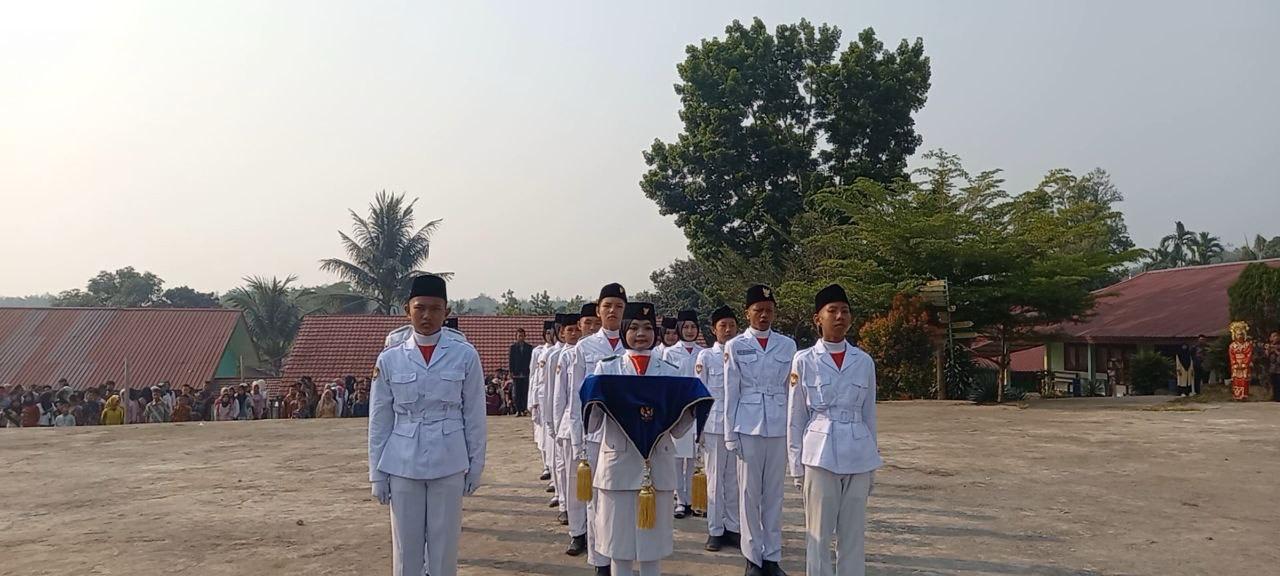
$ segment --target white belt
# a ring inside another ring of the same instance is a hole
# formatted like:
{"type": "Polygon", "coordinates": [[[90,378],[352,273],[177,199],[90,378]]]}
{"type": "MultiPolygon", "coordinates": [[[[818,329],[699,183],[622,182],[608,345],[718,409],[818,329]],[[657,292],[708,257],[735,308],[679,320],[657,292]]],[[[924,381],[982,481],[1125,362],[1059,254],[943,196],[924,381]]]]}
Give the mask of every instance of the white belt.
{"type": "Polygon", "coordinates": [[[862,412],[858,411],[845,409],[816,409],[814,416],[814,420],[823,419],[841,423],[859,423],[863,422],[862,412]]]}

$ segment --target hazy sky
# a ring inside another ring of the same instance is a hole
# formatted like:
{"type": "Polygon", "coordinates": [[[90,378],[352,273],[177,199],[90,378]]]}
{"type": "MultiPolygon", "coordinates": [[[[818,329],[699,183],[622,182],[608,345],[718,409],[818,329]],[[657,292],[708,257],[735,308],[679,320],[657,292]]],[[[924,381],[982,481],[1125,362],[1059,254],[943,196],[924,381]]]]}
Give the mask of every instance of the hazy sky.
{"type": "Polygon", "coordinates": [[[336,230],[349,228],[348,208],[362,211],[378,190],[402,191],[417,199],[420,219],[444,218],[427,269],[455,272],[451,297],[546,290],[554,295],[591,294],[609,280],[644,289],[649,272],[686,253],[683,234],[639,192],[643,151],[655,137],[670,139],[679,131],[675,68],[688,44],[719,34],[731,20],[761,16],[770,27],[802,18],[839,25],[847,40],[869,25],[889,44],[920,36],[932,61],[933,87],[917,122],[926,149],[943,148],[961,155],[970,169],[1004,168],[1012,191],[1031,187],[1049,168],[1106,168],[1128,199],[1123,207],[1135,241],[1150,246],[1179,219],[1238,244],[1246,233],[1280,234],[1280,188],[1272,172],[1280,156],[1280,2],[739,2],[283,2],[90,2],[0,1],[0,294],[17,295],[78,287],[99,270],[130,265],[157,273],[172,285],[223,292],[248,275],[297,275],[307,285],[334,280],[316,267],[320,258],[342,256],[336,230]]]}

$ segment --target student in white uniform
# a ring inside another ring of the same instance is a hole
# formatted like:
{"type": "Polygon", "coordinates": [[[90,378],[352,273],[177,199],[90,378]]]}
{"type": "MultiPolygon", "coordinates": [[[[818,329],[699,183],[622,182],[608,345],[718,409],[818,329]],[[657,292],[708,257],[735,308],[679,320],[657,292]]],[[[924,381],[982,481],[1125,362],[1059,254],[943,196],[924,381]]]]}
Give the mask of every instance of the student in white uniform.
{"type": "MultiPolygon", "coordinates": [[[[535,348],[531,356],[530,385],[528,396],[528,406],[533,427],[533,435],[544,465],[540,480],[547,481],[551,480],[550,460],[548,456],[549,447],[545,446],[545,434],[542,428],[542,419],[538,407],[543,396],[543,386],[547,380],[544,374],[546,367],[546,356],[550,350],[556,343],[554,320],[545,320],[543,324],[543,344],[535,348]]],[[[553,489],[549,483],[548,487],[553,489]]]]}
{"type": "MultiPolygon", "coordinates": [[[[575,382],[573,376],[575,367],[578,363],[579,347],[574,345],[562,353],[560,363],[561,374],[558,380],[556,405],[563,403],[563,412],[558,420],[557,435],[558,457],[566,463],[561,482],[565,486],[566,518],[571,542],[565,552],[568,556],[578,556],[587,551],[587,503],[576,497],[577,464],[586,458],[586,448],[583,440],[582,405],[580,396],[581,382],[575,382]]],[[[578,319],[578,334],[594,334],[600,327],[596,303],[587,303],[582,306],[578,319]]],[[[582,341],[575,337],[574,343],[582,341]]]]}
{"type": "Polygon", "coordinates": [[[557,520],[561,525],[569,525],[568,505],[571,498],[568,480],[568,472],[571,463],[576,462],[571,451],[570,438],[560,438],[560,429],[568,401],[569,387],[568,382],[571,363],[571,353],[580,338],[579,323],[580,318],[578,314],[556,314],[560,344],[560,350],[547,360],[555,366],[550,371],[552,376],[548,386],[546,426],[549,441],[553,446],[553,478],[556,494],[556,503],[559,509],[557,520]]]}
{"type": "MultiPolygon", "coordinates": [[[[593,477],[593,486],[598,503],[595,518],[595,546],[612,561],[612,576],[657,576],[660,572],[660,560],[673,552],[673,517],[660,511],[672,510],[676,480],[674,445],[670,435],[663,436],[649,454],[650,477],[656,493],[656,510],[654,528],[642,529],[637,526],[637,505],[644,477],[645,461],[621,427],[599,409],[590,415],[588,430],[602,430],[602,446],[593,477]]],[[[622,341],[627,350],[623,355],[606,358],[596,365],[595,374],[642,376],[679,376],[678,368],[652,355],[656,340],[655,326],[658,320],[650,303],[627,303],[622,328],[622,341]]],[[[684,427],[691,427],[687,419],[684,427]]]]}
{"type": "Polygon", "coordinates": [[[412,336],[384,350],[378,357],[374,373],[368,423],[369,477],[375,499],[391,507],[393,553],[394,576],[453,576],[457,574],[457,548],[461,531],[462,497],[476,492],[484,469],[487,438],[483,371],[475,348],[441,326],[449,311],[444,280],[436,275],[415,277],[404,310],[413,328],[412,336]]]}
{"type": "MultiPolygon", "coordinates": [[[[626,292],[622,284],[610,283],[601,288],[596,304],[596,313],[600,323],[600,329],[583,338],[576,347],[575,356],[576,361],[571,374],[571,382],[575,388],[574,397],[580,399],[579,392],[586,376],[593,374],[599,362],[605,358],[622,354],[625,350],[621,341],[621,326],[627,300],[626,292]]],[[[597,576],[608,576],[610,572],[610,561],[607,555],[600,553],[595,545],[595,518],[598,499],[594,497],[586,505],[587,547],[587,562],[594,567],[597,576]]],[[[596,469],[602,434],[600,429],[583,434],[579,444],[585,454],[580,453],[578,459],[586,458],[592,470],[596,469]]],[[[575,428],[581,435],[583,428],[581,420],[575,428]]],[[[581,405],[576,413],[581,416],[581,405]]]]}
{"type": "Polygon", "coordinates": [[[882,465],[877,443],[876,420],[876,379],[874,362],[869,355],[845,340],[853,320],[846,293],[840,286],[832,284],[816,294],[814,319],[822,339],[812,347],[796,353],[792,368],[787,437],[790,474],[803,493],[806,523],[806,576],[863,576],[865,572],[865,549],[866,505],[872,490],[874,471],[882,465]],[[833,536],[837,545],[834,565],[831,554],[833,536]]]}
{"type": "Polygon", "coordinates": [[[738,326],[733,311],[726,305],[712,312],[711,323],[716,342],[712,347],[701,351],[695,360],[695,374],[701,379],[715,400],[703,433],[702,451],[708,488],[708,538],[704,548],[709,551],[718,551],[725,547],[738,548],[740,541],[739,504],[737,471],[738,457],[724,448],[725,378],[725,345],[738,334],[738,326]]]}
{"type": "Polygon", "coordinates": [[[545,465],[551,473],[551,479],[546,492],[555,494],[548,503],[549,507],[564,510],[557,476],[555,429],[555,408],[553,404],[554,381],[556,376],[556,367],[565,346],[561,338],[566,314],[556,314],[553,321],[554,343],[544,352],[542,362],[545,366],[539,373],[540,381],[536,390],[536,401],[538,421],[538,429],[541,433],[545,465]]]}
{"type": "MultiPolygon", "coordinates": [[[[663,359],[679,368],[682,376],[695,377],[694,362],[703,349],[697,342],[700,332],[696,310],[683,310],[678,313],[675,326],[678,336],[678,342],[666,348],[663,353],[663,359]]],[[[696,467],[696,452],[694,440],[689,434],[675,439],[677,462],[678,485],[676,493],[676,507],[674,517],[680,519],[691,516],[704,516],[706,511],[694,510],[691,505],[691,496],[692,480],[696,467]]]]}
{"type": "Polygon", "coordinates": [[[661,320],[661,328],[659,340],[653,351],[654,356],[662,358],[668,348],[675,345],[679,342],[679,332],[677,328],[677,321],[675,317],[663,317],[661,320]]]}
{"type": "Polygon", "coordinates": [[[796,349],[793,339],[770,330],[777,310],[772,288],[756,284],[746,291],[746,315],[749,325],[746,331],[729,342],[726,349],[725,422],[725,447],[739,457],[738,469],[741,533],[741,551],[747,561],[745,576],[786,576],[780,565],[782,545],[782,509],[787,453],[786,437],[787,397],[790,368],[796,349]]]}

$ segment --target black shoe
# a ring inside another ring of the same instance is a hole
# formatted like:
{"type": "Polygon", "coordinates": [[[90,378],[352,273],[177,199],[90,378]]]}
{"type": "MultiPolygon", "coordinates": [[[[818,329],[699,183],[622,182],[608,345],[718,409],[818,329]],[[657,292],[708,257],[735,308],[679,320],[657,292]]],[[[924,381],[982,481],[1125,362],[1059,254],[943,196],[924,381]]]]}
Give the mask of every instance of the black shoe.
{"type": "Polygon", "coordinates": [[[551,479],[551,474],[549,471],[545,471],[540,475],[539,479],[543,481],[547,481],[551,479]]]}
{"type": "Polygon", "coordinates": [[[564,554],[575,557],[581,555],[586,552],[586,536],[584,535],[572,537],[569,547],[566,550],[564,554]]]}
{"type": "Polygon", "coordinates": [[[756,565],[749,560],[747,560],[744,576],[769,576],[767,572],[760,566],[756,565]]]}
{"type": "Polygon", "coordinates": [[[723,548],[725,544],[723,536],[709,536],[704,546],[704,550],[715,552],[719,551],[723,548]]]}
{"type": "Polygon", "coordinates": [[[554,485],[549,485],[545,490],[546,493],[554,493],[555,489],[554,485]]]}
{"type": "Polygon", "coordinates": [[[763,568],[767,576],[787,576],[787,574],[780,566],[777,562],[769,561],[765,560],[763,568]]]}
{"type": "Polygon", "coordinates": [[[674,511],[674,519],[684,519],[688,514],[688,506],[677,506],[674,511]]]}
{"type": "Polygon", "coordinates": [[[557,521],[562,525],[567,526],[569,522],[568,516],[567,512],[560,512],[557,517],[557,521]]]}
{"type": "Polygon", "coordinates": [[[559,506],[559,502],[558,498],[553,498],[548,502],[548,507],[552,508],[556,508],[559,506]]]}
{"type": "Polygon", "coordinates": [[[595,576],[611,576],[611,566],[600,566],[595,568],[595,576]]]}
{"type": "Polygon", "coordinates": [[[727,530],[725,530],[723,537],[726,546],[729,546],[740,550],[741,537],[740,533],[727,530]]]}

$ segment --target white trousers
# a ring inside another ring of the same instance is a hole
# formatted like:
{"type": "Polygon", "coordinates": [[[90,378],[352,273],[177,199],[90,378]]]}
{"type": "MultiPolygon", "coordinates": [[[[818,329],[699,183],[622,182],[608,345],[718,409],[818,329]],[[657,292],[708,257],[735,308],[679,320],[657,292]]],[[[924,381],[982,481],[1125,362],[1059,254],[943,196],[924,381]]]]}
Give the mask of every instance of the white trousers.
{"type": "Polygon", "coordinates": [[[738,457],[724,448],[722,434],[704,434],[704,472],[707,476],[708,500],[707,516],[709,536],[722,536],[726,530],[737,533],[741,531],[739,520],[739,491],[737,471],[738,457]]]}
{"type": "MultiPolygon", "coordinates": [[[[536,445],[543,460],[544,465],[544,469],[546,469],[546,454],[544,445],[545,435],[541,422],[535,418],[533,422],[533,434],[536,445]]],[[[536,414],[536,406],[534,409],[536,414]]]]}
{"type": "Polygon", "coordinates": [[[636,562],[629,560],[614,560],[610,572],[612,576],[660,576],[660,561],[646,561],[636,562]]]}
{"type": "Polygon", "coordinates": [[[675,507],[686,506],[692,506],[691,494],[692,484],[692,478],[696,468],[696,460],[693,458],[680,458],[676,458],[677,488],[675,492],[675,507]]]}
{"type": "Polygon", "coordinates": [[[806,466],[803,490],[806,521],[806,576],[865,576],[865,551],[866,507],[874,479],[874,472],[855,474],[835,474],[821,468],[806,466]],[[833,566],[831,551],[833,536],[836,541],[835,561],[833,566]]]}
{"type": "MultiPolygon", "coordinates": [[[[594,567],[610,567],[610,559],[604,554],[600,553],[596,550],[595,517],[600,503],[599,489],[593,486],[593,496],[591,501],[587,503],[586,513],[587,517],[587,555],[588,563],[594,567]]],[[[593,471],[597,469],[600,443],[588,441],[587,446],[588,461],[593,471]]]]}
{"type": "Polygon", "coordinates": [[[586,502],[578,501],[576,488],[577,470],[577,463],[570,439],[557,439],[556,464],[557,481],[560,487],[559,493],[561,510],[567,512],[569,519],[569,533],[570,537],[583,536],[586,532],[586,502]]]}
{"type": "Polygon", "coordinates": [[[456,576],[459,538],[461,533],[462,501],[464,490],[464,472],[434,480],[413,480],[392,475],[388,478],[391,495],[390,509],[392,525],[393,576],[422,576],[424,572],[433,576],[456,576]]]}
{"type": "Polygon", "coordinates": [[[756,566],[762,566],[763,561],[780,561],[782,546],[782,511],[784,482],[787,456],[785,437],[767,437],[739,434],[739,443],[742,455],[738,463],[738,477],[740,486],[741,553],[756,566]]]}

